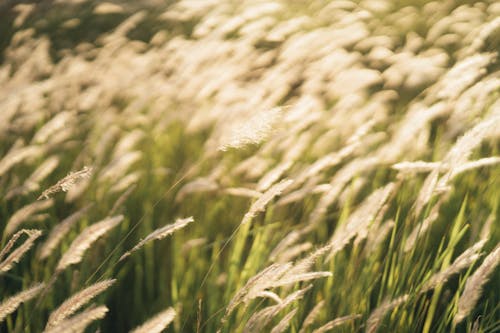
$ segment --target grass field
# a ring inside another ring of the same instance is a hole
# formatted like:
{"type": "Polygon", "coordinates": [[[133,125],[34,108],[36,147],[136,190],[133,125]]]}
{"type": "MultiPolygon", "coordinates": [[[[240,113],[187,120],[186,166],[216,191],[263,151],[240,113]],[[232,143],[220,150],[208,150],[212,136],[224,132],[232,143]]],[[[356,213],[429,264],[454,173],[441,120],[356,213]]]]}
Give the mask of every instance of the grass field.
{"type": "Polygon", "coordinates": [[[441,1],[205,0],[116,2],[47,0],[30,3],[7,1],[0,4],[0,208],[0,332],[274,332],[500,332],[500,46],[500,5],[495,1],[441,1]]]}

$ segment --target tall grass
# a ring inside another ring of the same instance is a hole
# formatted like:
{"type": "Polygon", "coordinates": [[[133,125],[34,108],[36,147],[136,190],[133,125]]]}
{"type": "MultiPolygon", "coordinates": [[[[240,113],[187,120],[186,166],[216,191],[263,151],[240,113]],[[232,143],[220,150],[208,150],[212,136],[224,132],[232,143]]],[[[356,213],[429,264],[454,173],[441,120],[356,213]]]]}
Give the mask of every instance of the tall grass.
{"type": "Polygon", "coordinates": [[[444,1],[190,1],[104,3],[90,0],[0,4],[0,197],[0,332],[93,332],[298,332],[494,332],[500,329],[499,221],[500,213],[500,146],[499,7],[496,2],[444,1]]]}

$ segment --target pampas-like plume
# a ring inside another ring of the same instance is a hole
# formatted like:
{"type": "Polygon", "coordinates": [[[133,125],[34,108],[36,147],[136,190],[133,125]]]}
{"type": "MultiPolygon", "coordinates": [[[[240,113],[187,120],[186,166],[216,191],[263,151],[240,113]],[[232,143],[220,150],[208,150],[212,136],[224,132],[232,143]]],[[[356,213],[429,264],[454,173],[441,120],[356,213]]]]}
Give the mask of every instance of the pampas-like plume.
{"type": "Polygon", "coordinates": [[[428,172],[439,168],[443,165],[439,162],[432,162],[418,161],[410,162],[406,161],[404,162],[400,162],[392,165],[392,169],[394,169],[404,174],[411,174],[415,173],[428,172]]]}
{"type": "Polygon", "coordinates": [[[42,282],[33,286],[26,290],[22,291],[17,294],[10,297],[4,301],[0,305],[0,324],[5,318],[5,317],[14,312],[18,308],[20,304],[28,301],[33,298],[41,292],[45,285],[42,282]]]}
{"type": "Polygon", "coordinates": [[[104,318],[109,309],[105,306],[101,306],[97,307],[91,307],[77,315],[74,316],[61,322],[56,326],[48,328],[43,333],[77,333],[84,332],[85,328],[94,321],[104,318]]]}
{"type": "Polygon", "coordinates": [[[255,198],[259,198],[262,194],[261,192],[254,190],[242,187],[232,187],[228,188],[224,188],[223,193],[234,196],[239,197],[255,198]]]}
{"type": "Polygon", "coordinates": [[[361,317],[361,315],[360,314],[357,314],[353,315],[349,315],[337,318],[333,320],[328,322],[320,327],[312,331],[312,333],[323,333],[333,329],[334,328],[341,325],[345,323],[361,317]]]}
{"type": "Polygon", "coordinates": [[[268,172],[260,179],[257,185],[256,190],[260,192],[265,191],[277,181],[293,164],[291,161],[284,161],[268,172]]]}
{"type": "Polygon", "coordinates": [[[273,109],[257,113],[248,119],[237,123],[230,128],[226,136],[222,140],[223,143],[219,146],[218,150],[225,151],[234,148],[236,149],[245,147],[245,146],[258,144],[265,140],[270,134],[280,118],[282,113],[282,108],[278,107],[273,109]]]}
{"type": "MultiPolygon", "coordinates": [[[[250,301],[258,297],[269,297],[268,289],[291,285],[298,282],[307,281],[324,277],[329,277],[333,274],[329,272],[313,272],[307,271],[310,269],[309,260],[305,265],[303,259],[294,265],[290,262],[284,263],[279,263],[271,265],[260,272],[248,280],[248,281],[235,295],[230,302],[226,309],[226,313],[223,320],[229,316],[238,305],[242,303],[246,304],[250,301]]],[[[270,297],[274,299],[276,297],[270,297]]],[[[313,260],[308,257],[308,259],[313,260]]]]}
{"type": "Polygon", "coordinates": [[[308,285],[308,286],[304,288],[294,292],[286,297],[282,302],[275,305],[269,306],[253,314],[248,321],[245,326],[243,330],[244,333],[263,332],[265,328],[278,313],[295,301],[302,299],[305,293],[312,288],[312,285],[308,285]]]}
{"type": "Polygon", "coordinates": [[[39,252],[39,258],[44,259],[48,258],[56,247],[72,228],[86,213],[94,204],[88,204],[88,205],[79,210],[66,218],[61,222],[54,227],[48,236],[45,242],[43,243],[39,252]]]}
{"type": "Polygon", "coordinates": [[[377,328],[387,312],[404,303],[408,300],[409,296],[406,294],[395,299],[391,301],[385,301],[371,313],[367,321],[366,326],[366,333],[372,333],[376,332],[377,328]]]}
{"type": "Polygon", "coordinates": [[[306,272],[308,273],[297,274],[293,275],[288,273],[284,275],[278,280],[272,283],[270,286],[274,288],[279,287],[290,285],[294,284],[298,282],[313,280],[315,279],[327,277],[331,277],[333,274],[330,272],[306,272]]]}
{"type": "Polygon", "coordinates": [[[79,263],[82,259],[84,253],[95,241],[120,223],[123,219],[122,215],[111,217],[109,217],[88,227],[79,234],[78,238],[74,239],[68,250],[64,254],[60,260],[56,268],[57,271],[61,271],[73,264],[79,263]]]}
{"type": "Polygon", "coordinates": [[[385,186],[376,190],[367,198],[363,202],[349,217],[344,225],[343,225],[334,233],[329,242],[331,246],[331,252],[328,257],[328,259],[344,248],[349,243],[351,239],[357,236],[358,237],[358,241],[367,237],[370,224],[373,222],[379,212],[384,206],[386,202],[394,192],[397,185],[394,183],[390,183],[385,186]]]}
{"type": "Polygon", "coordinates": [[[454,169],[461,167],[466,162],[474,149],[480,145],[483,140],[489,137],[497,137],[500,133],[498,127],[500,120],[500,115],[492,114],[491,116],[486,118],[469,130],[461,137],[456,142],[444,158],[443,162],[447,164],[451,170],[452,173],[454,169]]]}
{"type": "MultiPolygon", "coordinates": [[[[315,250],[306,257],[301,259],[294,264],[290,269],[285,272],[281,278],[281,280],[289,280],[293,281],[296,276],[306,274],[310,271],[312,266],[317,262],[317,260],[327,253],[332,249],[332,244],[328,244],[315,250]]],[[[330,273],[328,272],[320,272],[323,273],[330,273]]]]}
{"type": "Polygon", "coordinates": [[[53,194],[63,191],[66,192],[78,182],[83,179],[89,178],[92,174],[93,168],[85,166],[83,169],[78,171],[69,173],[67,176],[60,180],[54,185],[43,191],[41,195],[39,196],[37,200],[44,198],[49,198],[53,194]]]}
{"type": "Polygon", "coordinates": [[[448,172],[439,178],[440,168],[434,169],[427,177],[420,191],[414,207],[414,216],[418,216],[421,212],[424,206],[429,202],[433,195],[444,189],[446,191],[448,183],[452,180],[454,176],[471,168],[479,167],[483,165],[487,165],[497,163],[495,159],[487,160],[470,164],[467,163],[472,151],[480,145],[483,140],[489,137],[497,137],[499,133],[497,124],[500,123],[500,115],[492,114],[469,130],[460,138],[456,142],[446,155],[442,162],[444,168],[448,172]]]}
{"type": "Polygon", "coordinates": [[[105,280],[101,282],[94,284],[87,288],[86,288],[75,294],[62,303],[59,307],[50,314],[46,327],[47,330],[58,325],[63,321],[73,314],[95,297],[107,289],[117,281],[113,279],[111,280],[105,280]]]}
{"type": "Polygon", "coordinates": [[[274,264],[266,268],[249,279],[245,285],[235,294],[226,309],[226,317],[230,315],[237,306],[242,303],[246,303],[255,298],[260,296],[262,292],[266,290],[269,286],[269,282],[277,280],[287,271],[292,267],[292,263],[286,263],[282,264],[274,264]]]}
{"type": "Polygon", "coordinates": [[[5,247],[0,253],[0,268],[0,272],[7,272],[12,268],[15,263],[19,262],[22,257],[33,245],[36,239],[42,235],[42,231],[38,230],[33,230],[23,229],[16,233],[9,241],[5,247]],[[2,260],[5,255],[13,246],[17,240],[23,233],[29,236],[24,243],[17,248],[4,260],[2,260]]]}
{"type": "Polygon", "coordinates": [[[174,319],[176,315],[176,311],[171,307],[161,312],[152,318],[150,319],[140,326],[131,331],[130,333],[159,333],[163,331],[174,319]]]}
{"type": "Polygon", "coordinates": [[[121,261],[133,253],[141,248],[150,241],[162,239],[170,235],[176,231],[183,228],[194,221],[193,217],[187,217],[189,218],[179,219],[174,223],[155,230],[147,236],[142,240],[135,246],[130,250],[125,253],[120,257],[119,261],[121,261]]]}
{"type": "Polygon", "coordinates": [[[53,205],[53,200],[49,199],[50,200],[37,201],[27,205],[23,207],[14,213],[8,221],[5,228],[4,233],[5,235],[9,235],[17,229],[20,225],[31,217],[36,213],[43,210],[47,209],[53,205]]]}
{"type": "Polygon", "coordinates": [[[500,242],[489,255],[485,258],[483,262],[478,268],[467,280],[465,284],[464,290],[458,301],[458,310],[453,320],[455,324],[459,323],[466,318],[474,307],[481,296],[483,287],[500,262],[500,242]]]}
{"type": "Polygon", "coordinates": [[[274,300],[277,304],[282,303],[283,300],[275,293],[274,292],[265,290],[265,291],[260,292],[257,296],[263,298],[268,298],[274,300]]]}
{"type": "Polygon", "coordinates": [[[465,251],[458,257],[454,261],[451,265],[438,273],[434,275],[427,281],[423,287],[421,292],[425,292],[429,290],[434,289],[436,286],[446,282],[451,276],[470,266],[472,264],[479,258],[481,254],[479,252],[487,241],[484,239],[476,243],[471,247],[465,251]]]}
{"type": "Polygon", "coordinates": [[[500,157],[496,156],[492,157],[489,157],[467,162],[456,168],[453,172],[452,177],[453,177],[461,173],[471,170],[487,166],[495,165],[500,163],[500,157]]]}
{"type": "Polygon", "coordinates": [[[320,313],[325,303],[324,299],[323,301],[318,302],[314,307],[309,313],[303,322],[300,330],[299,333],[304,333],[306,332],[308,327],[312,325],[320,313]]]}
{"type": "Polygon", "coordinates": [[[281,333],[283,332],[289,327],[291,319],[294,317],[298,309],[296,308],[295,308],[286,315],[271,331],[271,333],[281,333]]]}
{"type": "Polygon", "coordinates": [[[281,194],[293,181],[288,179],[280,182],[274,185],[261,195],[260,198],[255,201],[251,206],[249,210],[245,215],[241,223],[241,224],[245,224],[251,221],[255,217],[258,212],[264,211],[268,203],[275,197],[281,194]]]}

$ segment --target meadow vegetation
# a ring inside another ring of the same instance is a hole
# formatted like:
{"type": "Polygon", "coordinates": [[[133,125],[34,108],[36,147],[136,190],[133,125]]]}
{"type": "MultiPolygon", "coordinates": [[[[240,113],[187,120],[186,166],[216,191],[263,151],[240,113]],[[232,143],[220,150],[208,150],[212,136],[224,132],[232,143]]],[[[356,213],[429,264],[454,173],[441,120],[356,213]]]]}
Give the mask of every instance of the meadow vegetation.
{"type": "Polygon", "coordinates": [[[87,0],[47,0],[30,3],[7,1],[0,5],[0,226],[0,332],[269,332],[498,332],[500,328],[500,56],[500,5],[497,1],[287,0],[195,0],[110,3],[87,0]]]}

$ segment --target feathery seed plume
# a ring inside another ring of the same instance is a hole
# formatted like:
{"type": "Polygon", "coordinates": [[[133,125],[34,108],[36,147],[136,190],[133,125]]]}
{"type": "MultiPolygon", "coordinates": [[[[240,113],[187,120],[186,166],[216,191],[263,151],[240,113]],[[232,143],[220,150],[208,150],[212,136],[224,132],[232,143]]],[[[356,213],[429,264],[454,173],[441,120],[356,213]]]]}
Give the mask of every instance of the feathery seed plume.
{"type": "Polygon", "coordinates": [[[369,317],[366,324],[366,333],[375,333],[378,328],[386,313],[404,303],[409,299],[409,295],[403,295],[391,301],[385,301],[372,312],[369,317]]]}
{"type": "Polygon", "coordinates": [[[92,299],[107,289],[117,281],[114,279],[110,280],[106,280],[92,285],[78,292],[69,298],[65,301],[55,310],[51,313],[47,322],[46,329],[57,326],[81,308],[86,304],[92,299]]]}
{"type": "Polygon", "coordinates": [[[54,202],[52,199],[47,199],[49,200],[36,201],[23,207],[17,211],[11,216],[6,225],[4,232],[5,235],[9,235],[13,232],[23,223],[31,218],[36,213],[46,209],[52,206],[54,202]]]}
{"type": "Polygon", "coordinates": [[[126,258],[149,242],[154,240],[158,240],[162,239],[183,228],[194,221],[193,217],[187,217],[189,218],[179,219],[174,223],[155,230],[147,236],[142,240],[135,246],[130,250],[125,253],[120,257],[119,262],[126,258]]]}
{"type": "Polygon", "coordinates": [[[456,258],[452,264],[443,270],[439,272],[434,275],[427,281],[423,287],[421,292],[425,292],[429,290],[433,289],[438,285],[444,283],[453,275],[468,267],[474,263],[481,255],[479,252],[487,241],[484,239],[476,243],[471,247],[463,252],[460,256],[456,258]]]}
{"type": "Polygon", "coordinates": [[[357,314],[353,315],[349,315],[337,318],[333,320],[328,322],[320,327],[312,331],[312,333],[323,333],[331,330],[336,327],[341,325],[347,322],[352,321],[356,319],[361,317],[361,315],[360,314],[357,314]]]}
{"type": "Polygon", "coordinates": [[[92,175],[93,169],[90,167],[85,166],[83,169],[75,172],[70,172],[67,176],[60,180],[54,185],[43,191],[41,195],[36,199],[39,200],[43,198],[47,199],[53,194],[63,191],[66,192],[76,184],[83,179],[87,179],[92,175]]]}
{"type": "Polygon", "coordinates": [[[467,317],[474,307],[481,296],[484,284],[485,284],[500,262],[500,244],[498,244],[489,255],[485,258],[483,262],[471,276],[467,280],[465,284],[464,290],[458,301],[458,310],[453,319],[453,323],[457,324],[467,317]]]}
{"type": "Polygon", "coordinates": [[[56,268],[56,271],[61,271],[69,266],[80,262],[86,250],[98,239],[110,230],[118,225],[123,219],[122,215],[111,217],[109,217],[86,228],[74,239],[69,248],[60,259],[56,268]]]}
{"type": "Polygon", "coordinates": [[[232,148],[238,149],[253,144],[258,144],[265,140],[271,133],[274,127],[280,119],[283,109],[278,107],[270,110],[257,113],[244,121],[236,123],[229,129],[229,133],[222,139],[222,143],[218,149],[222,151],[226,151],[232,148]]]}
{"type": "Polygon", "coordinates": [[[43,333],[68,333],[70,332],[75,333],[80,332],[84,332],[85,328],[93,322],[100,319],[104,318],[109,309],[105,306],[97,306],[99,307],[92,306],[86,310],[74,316],[62,321],[56,326],[51,327],[46,329],[43,333]]]}
{"type": "Polygon", "coordinates": [[[295,315],[298,309],[296,308],[295,308],[286,315],[271,331],[271,333],[281,333],[285,331],[290,325],[290,322],[295,315]]]}
{"type": "Polygon", "coordinates": [[[42,235],[42,230],[33,230],[23,229],[16,233],[9,241],[5,247],[0,253],[0,272],[7,272],[12,268],[15,263],[19,262],[22,257],[33,245],[36,239],[42,235]],[[16,241],[24,232],[28,237],[23,244],[10,253],[10,255],[4,260],[2,260],[5,255],[13,246],[16,241]]]}
{"type": "Polygon", "coordinates": [[[131,333],[159,333],[163,331],[174,319],[176,315],[176,311],[172,307],[166,309],[147,321],[145,323],[131,331],[131,333]]]}
{"type": "Polygon", "coordinates": [[[249,210],[245,215],[241,223],[244,224],[248,223],[255,217],[257,213],[264,211],[268,203],[275,197],[281,194],[294,180],[282,180],[282,181],[274,185],[261,195],[251,206],[249,210]]]}
{"type": "Polygon", "coordinates": [[[94,204],[89,204],[84,207],[66,218],[58,224],[52,229],[44,243],[42,245],[39,252],[39,258],[44,259],[48,258],[59,244],[64,238],[75,224],[82,218],[93,205],[94,204]]]}
{"type": "Polygon", "coordinates": [[[293,302],[302,299],[306,292],[312,288],[312,285],[309,285],[304,288],[296,291],[286,297],[282,302],[275,305],[269,306],[259,311],[254,313],[250,318],[246,324],[243,330],[244,333],[259,332],[263,332],[266,326],[270,323],[272,319],[276,317],[279,313],[293,302]]]}
{"type": "Polygon", "coordinates": [[[292,267],[292,263],[285,263],[283,264],[274,264],[269,266],[249,279],[245,285],[234,295],[226,309],[226,317],[230,315],[237,306],[242,303],[246,303],[255,298],[260,296],[262,292],[269,288],[270,286],[269,282],[276,280],[292,267]]]}
{"type": "Polygon", "coordinates": [[[33,286],[26,290],[20,292],[10,297],[3,301],[0,305],[0,324],[5,318],[5,317],[14,312],[18,308],[21,303],[25,303],[39,294],[44,287],[44,283],[40,283],[33,286]]]}
{"type": "Polygon", "coordinates": [[[237,187],[232,187],[230,188],[226,188],[222,191],[226,194],[239,197],[259,198],[262,194],[261,192],[254,190],[246,188],[241,187],[235,188],[237,187]]]}

